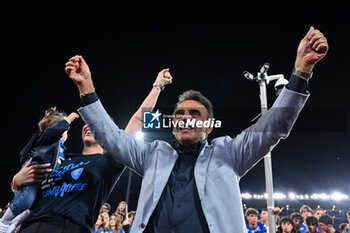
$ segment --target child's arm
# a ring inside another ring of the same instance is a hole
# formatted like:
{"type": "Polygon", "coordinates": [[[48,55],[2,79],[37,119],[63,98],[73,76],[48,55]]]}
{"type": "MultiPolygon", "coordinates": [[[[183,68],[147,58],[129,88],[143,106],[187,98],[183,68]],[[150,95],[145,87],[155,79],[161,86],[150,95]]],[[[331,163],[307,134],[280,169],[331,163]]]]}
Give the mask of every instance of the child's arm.
{"type": "Polygon", "coordinates": [[[79,114],[78,114],[74,112],[72,112],[71,114],[70,112],[70,116],[69,114],[65,119],[70,125],[74,120],[79,118],[79,114]]]}
{"type": "MultiPolygon", "coordinates": [[[[149,94],[143,102],[139,108],[134,114],[130,120],[126,128],[125,127],[125,132],[126,132],[134,136],[135,136],[137,132],[141,130],[143,125],[143,112],[146,111],[152,111],[157,101],[159,95],[161,91],[162,91],[160,87],[156,86],[157,87],[153,87],[149,94]]],[[[160,71],[156,79],[155,84],[159,84],[163,86],[172,83],[172,77],[169,72],[169,69],[162,69],[164,70],[160,71]]]]}
{"type": "Polygon", "coordinates": [[[77,118],[79,118],[79,116],[77,113],[73,112],[63,120],[57,122],[51,125],[45,130],[40,134],[40,137],[34,146],[47,145],[51,144],[57,141],[62,137],[63,133],[69,129],[71,123],[77,118]]]}

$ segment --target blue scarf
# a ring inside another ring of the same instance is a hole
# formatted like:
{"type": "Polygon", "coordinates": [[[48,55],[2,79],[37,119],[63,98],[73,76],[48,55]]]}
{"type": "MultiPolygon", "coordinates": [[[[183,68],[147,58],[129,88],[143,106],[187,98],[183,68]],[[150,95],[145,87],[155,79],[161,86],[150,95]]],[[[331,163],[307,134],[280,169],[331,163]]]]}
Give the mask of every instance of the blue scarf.
{"type": "Polygon", "coordinates": [[[63,140],[62,139],[58,140],[60,141],[59,154],[59,159],[64,161],[65,159],[64,150],[65,152],[66,148],[63,143],[63,140]]]}

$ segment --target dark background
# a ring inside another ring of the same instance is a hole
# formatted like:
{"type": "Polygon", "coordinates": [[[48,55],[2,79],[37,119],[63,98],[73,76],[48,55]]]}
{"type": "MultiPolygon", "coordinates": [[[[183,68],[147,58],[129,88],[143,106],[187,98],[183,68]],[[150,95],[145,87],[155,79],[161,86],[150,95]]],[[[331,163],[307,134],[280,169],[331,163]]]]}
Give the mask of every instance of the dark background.
{"type": "MultiPolygon", "coordinates": [[[[257,83],[246,80],[241,74],[245,69],[255,74],[266,61],[271,64],[269,74],[284,74],[287,79],[293,68],[297,46],[311,25],[323,32],[328,39],[330,48],[326,57],[316,65],[309,89],[311,95],[292,132],[287,140],[282,141],[272,152],[274,183],[275,191],[303,193],[338,192],[350,194],[349,169],[350,162],[349,107],[349,17],[344,5],[324,5],[286,2],[281,5],[247,2],[224,4],[219,2],[169,1],[156,4],[145,1],[135,1],[107,3],[87,1],[69,1],[25,2],[5,1],[1,3],[0,17],[1,22],[2,91],[1,137],[2,159],[0,165],[2,188],[0,206],[4,206],[13,197],[9,185],[13,175],[20,169],[18,153],[37,129],[37,123],[47,108],[55,106],[67,112],[75,111],[80,106],[77,88],[64,72],[64,66],[70,57],[79,54],[85,58],[90,67],[98,94],[107,110],[122,129],[148,93],[159,71],[164,68],[169,68],[174,82],[161,94],[156,109],[172,108],[177,100],[177,96],[187,89],[198,89],[214,103],[217,119],[223,119],[223,128],[212,133],[209,137],[209,141],[218,136],[229,135],[233,137],[251,124],[250,120],[260,112],[259,91],[257,83]]],[[[263,162],[259,162],[241,181],[242,192],[264,193],[264,175],[263,162]]],[[[82,148],[80,132],[83,124],[80,120],[72,125],[66,145],[69,152],[80,152],[82,148]]],[[[126,171],[109,200],[114,210],[118,202],[125,199],[127,180],[126,171]]],[[[129,210],[135,210],[141,178],[134,174],[129,210]]],[[[154,132],[145,134],[146,140],[162,139],[172,142],[172,134],[154,132]]],[[[268,88],[268,100],[271,107],[275,97],[272,83],[268,88]]],[[[350,210],[350,205],[342,203],[350,210]]]]}

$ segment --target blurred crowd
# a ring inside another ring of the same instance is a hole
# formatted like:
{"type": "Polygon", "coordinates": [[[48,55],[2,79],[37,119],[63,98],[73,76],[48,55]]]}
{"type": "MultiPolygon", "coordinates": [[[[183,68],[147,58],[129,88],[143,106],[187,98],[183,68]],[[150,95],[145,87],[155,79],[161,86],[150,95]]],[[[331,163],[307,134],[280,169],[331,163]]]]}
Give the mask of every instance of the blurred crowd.
{"type": "Polygon", "coordinates": [[[129,233],[133,223],[136,212],[134,211],[128,211],[128,205],[125,201],[121,201],[118,205],[115,212],[111,213],[111,205],[108,203],[104,203],[100,211],[100,213],[96,222],[95,225],[94,233],[129,233]]]}
{"type": "MultiPolygon", "coordinates": [[[[298,211],[294,211],[289,215],[282,215],[283,208],[275,207],[273,213],[276,232],[281,233],[350,233],[350,211],[345,211],[346,215],[346,218],[339,216],[339,212],[327,210],[320,208],[313,209],[307,205],[303,205],[298,211]],[[337,213],[337,216],[334,214],[337,213]]],[[[262,210],[260,212],[254,208],[247,208],[245,212],[247,232],[250,233],[261,233],[268,232],[270,224],[269,225],[268,210],[262,210]]]]}

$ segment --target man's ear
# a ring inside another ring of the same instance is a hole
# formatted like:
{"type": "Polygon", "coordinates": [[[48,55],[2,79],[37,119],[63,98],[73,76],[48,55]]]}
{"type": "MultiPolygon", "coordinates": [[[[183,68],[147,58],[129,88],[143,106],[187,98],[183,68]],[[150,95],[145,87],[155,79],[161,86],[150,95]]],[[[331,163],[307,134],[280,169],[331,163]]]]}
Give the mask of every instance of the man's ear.
{"type": "Polygon", "coordinates": [[[213,128],[214,127],[209,126],[211,127],[209,127],[205,130],[206,136],[207,138],[208,136],[211,132],[212,132],[213,128]]]}

